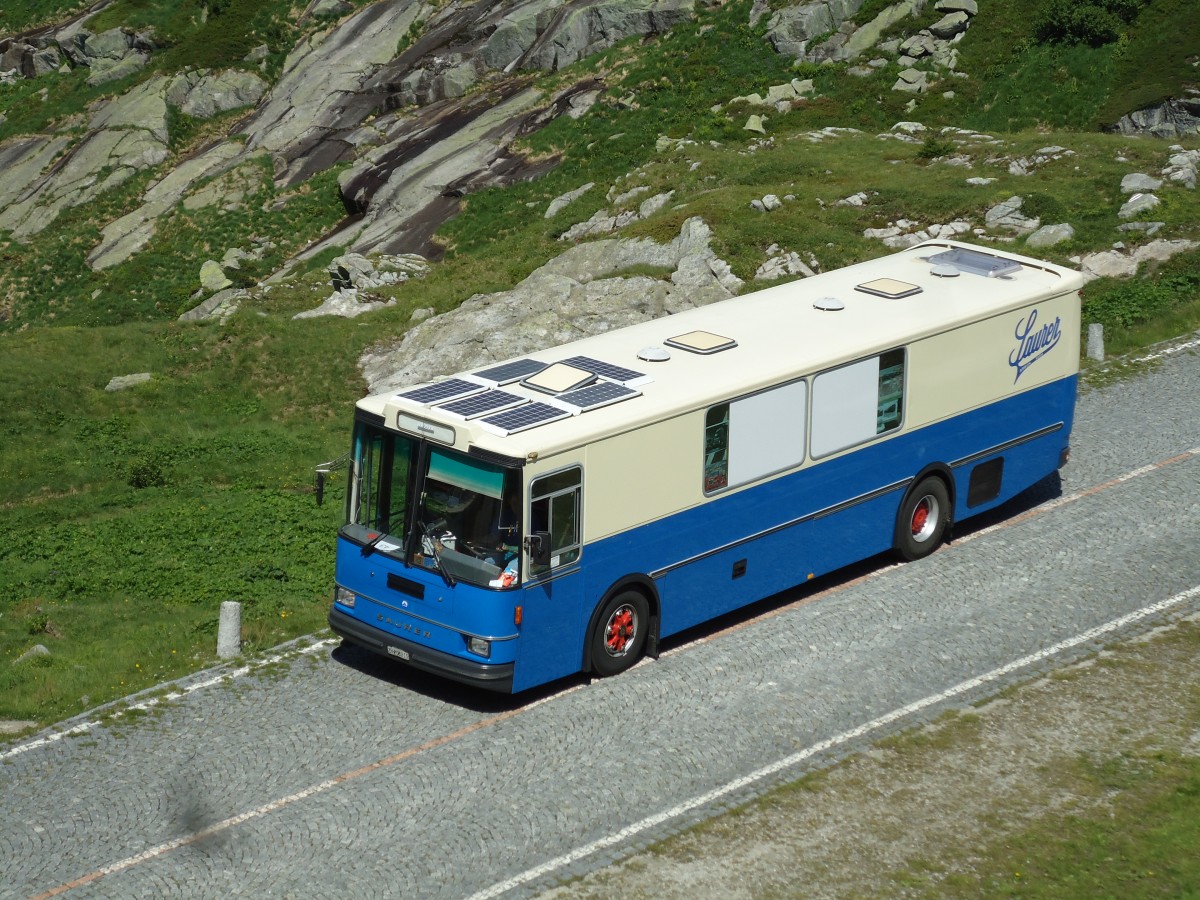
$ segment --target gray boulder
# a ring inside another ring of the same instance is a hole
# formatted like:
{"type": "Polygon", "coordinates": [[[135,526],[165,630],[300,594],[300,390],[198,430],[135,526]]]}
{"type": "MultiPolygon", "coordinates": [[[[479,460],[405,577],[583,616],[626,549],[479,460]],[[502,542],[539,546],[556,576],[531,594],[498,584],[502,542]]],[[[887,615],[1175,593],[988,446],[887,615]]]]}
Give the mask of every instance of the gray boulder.
{"type": "Polygon", "coordinates": [[[148,372],[120,376],[113,376],[104,388],[105,392],[114,392],[124,390],[137,385],[145,383],[151,380],[152,374],[148,372]]]}
{"type": "Polygon", "coordinates": [[[1142,263],[1150,261],[1164,261],[1179,253],[1191,251],[1200,246],[1200,242],[1182,239],[1172,241],[1159,239],[1125,254],[1116,249],[1088,255],[1081,260],[1080,269],[1086,282],[1099,277],[1112,277],[1116,278],[1133,277],[1142,263]]]}
{"type": "Polygon", "coordinates": [[[936,39],[929,32],[920,32],[905,39],[900,46],[900,53],[913,59],[917,59],[934,54],[938,48],[936,39]]]}
{"type": "Polygon", "coordinates": [[[966,31],[970,21],[970,17],[966,12],[956,11],[948,14],[937,22],[929,26],[929,31],[934,37],[944,40],[949,40],[966,31]]]}
{"type": "Polygon", "coordinates": [[[50,651],[44,644],[36,644],[22,653],[13,662],[16,664],[24,663],[40,657],[48,657],[52,655],[50,651]]]}
{"type": "Polygon", "coordinates": [[[1029,247],[1041,249],[1054,246],[1060,243],[1073,239],[1076,230],[1069,224],[1061,223],[1062,224],[1046,225],[1029,235],[1026,242],[1029,247]]]}
{"type": "Polygon", "coordinates": [[[318,308],[294,314],[293,319],[302,319],[329,316],[337,316],[343,318],[354,318],[365,313],[395,305],[396,300],[380,301],[360,298],[357,290],[353,288],[335,290],[318,308]]]}
{"type": "Polygon", "coordinates": [[[62,56],[58,47],[53,44],[42,45],[41,41],[24,41],[17,38],[8,38],[8,40],[0,40],[0,71],[7,74],[6,82],[16,82],[17,78],[36,78],[57,71],[62,64],[62,56]]]}
{"type": "Polygon", "coordinates": [[[985,215],[985,225],[989,228],[1001,228],[1023,234],[1034,232],[1040,227],[1040,219],[1025,216],[1020,211],[1024,199],[1018,196],[1013,196],[988,210],[985,215]]]}
{"type": "Polygon", "coordinates": [[[1162,173],[1164,178],[1190,189],[1195,189],[1197,182],[1197,172],[1200,167],[1200,150],[1185,150],[1180,146],[1176,145],[1171,148],[1172,153],[1162,173]]]}
{"type": "Polygon", "coordinates": [[[917,94],[926,92],[928,88],[928,74],[920,70],[909,68],[900,72],[897,80],[891,90],[917,94]]]}
{"type": "Polygon", "coordinates": [[[193,308],[180,315],[178,320],[182,322],[201,321],[209,321],[224,322],[237,310],[242,299],[249,295],[247,290],[236,288],[226,288],[209,297],[193,308]]]}
{"type": "Polygon", "coordinates": [[[237,70],[228,70],[216,73],[200,70],[178,75],[172,79],[166,90],[165,99],[170,105],[195,118],[206,119],[225,111],[256,104],[264,95],[268,88],[267,83],[253,73],[237,70]]]}
{"type": "Polygon", "coordinates": [[[1118,212],[1118,216],[1123,219],[1134,218],[1157,207],[1160,203],[1159,197],[1151,193],[1139,193],[1132,196],[1123,204],[1118,212]]]}
{"type": "Polygon", "coordinates": [[[571,191],[567,192],[552,200],[544,214],[544,218],[549,219],[555,216],[573,202],[578,199],[595,186],[593,182],[588,182],[580,187],[571,191]]]}
{"type": "Polygon", "coordinates": [[[798,59],[802,58],[812,38],[836,31],[861,8],[863,0],[816,0],[776,10],[768,22],[766,36],[776,51],[782,55],[798,59]]]}
{"type": "Polygon", "coordinates": [[[106,59],[115,61],[125,57],[134,47],[134,38],[132,33],[120,28],[114,28],[98,34],[85,34],[82,43],[82,49],[85,56],[94,64],[96,60],[106,59]]]}
{"type": "Polygon", "coordinates": [[[1132,173],[1123,177],[1120,188],[1122,193],[1126,194],[1158,190],[1162,185],[1162,180],[1142,173],[1132,173]]]}
{"type": "Polygon", "coordinates": [[[207,260],[202,264],[199,274],[200,287],[207,293],[218,292],[230,287],[233,283],[226,274],[220,263],[214,260],[207,260]]]}

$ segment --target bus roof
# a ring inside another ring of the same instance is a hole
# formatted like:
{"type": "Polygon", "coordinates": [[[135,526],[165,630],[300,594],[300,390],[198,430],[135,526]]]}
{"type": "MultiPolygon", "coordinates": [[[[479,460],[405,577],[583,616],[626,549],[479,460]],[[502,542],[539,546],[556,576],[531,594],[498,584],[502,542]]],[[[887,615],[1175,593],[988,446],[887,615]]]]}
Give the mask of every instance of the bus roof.
{"type": "Polygon", "coordinates": [[[1010,253],[939,239],[891,255],[533,353],[516,359],[359,400],[359,409],[383,417],[387,426],[424,435],[465,451],[471,447],[517,461],[541,458],[611,435],[755,391],[1078,289],[1083,279],[1076,271],[1010,253]]]}

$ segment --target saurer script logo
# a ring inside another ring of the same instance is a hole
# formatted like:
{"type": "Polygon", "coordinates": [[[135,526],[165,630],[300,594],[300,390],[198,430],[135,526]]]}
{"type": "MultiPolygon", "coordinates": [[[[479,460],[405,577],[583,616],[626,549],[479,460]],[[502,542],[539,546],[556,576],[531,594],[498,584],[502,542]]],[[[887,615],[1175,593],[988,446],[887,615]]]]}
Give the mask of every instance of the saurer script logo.
{"type": "Polygon", "coordinates": [[[1056,317],[1053,323],[1038,325],[1038,313],[1035,308],[1027,317],[1020,320],[1015,329],[1014,335],[1018,343],[1009,356],[1009,364],[1016,369],[1014,384],[1027,368],[1054,348],[1061,338],[1061,317],[1056,317]]]}

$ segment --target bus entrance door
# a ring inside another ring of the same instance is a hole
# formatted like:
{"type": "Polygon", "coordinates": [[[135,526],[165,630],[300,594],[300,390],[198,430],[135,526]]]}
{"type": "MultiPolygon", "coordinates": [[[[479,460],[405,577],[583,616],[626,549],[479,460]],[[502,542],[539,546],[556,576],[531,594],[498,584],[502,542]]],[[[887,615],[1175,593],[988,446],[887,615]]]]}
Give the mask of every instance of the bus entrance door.
{"type": "Polygon", "coordinates": [[[514,673],[514,691],[578,672],[582,663],[581,612],[584,580],[578,568],[532,583],[525,589],[520,636],[520,647],[514,673]]]}

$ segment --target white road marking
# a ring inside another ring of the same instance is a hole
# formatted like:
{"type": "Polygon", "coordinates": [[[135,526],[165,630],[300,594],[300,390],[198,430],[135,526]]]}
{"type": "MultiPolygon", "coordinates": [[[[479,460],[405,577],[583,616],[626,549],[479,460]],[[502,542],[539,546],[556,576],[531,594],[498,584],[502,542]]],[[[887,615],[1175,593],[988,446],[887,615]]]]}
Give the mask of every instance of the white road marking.
{"type": "Polygon", "coordinates": [[[703,794],[637,822],[470,896],[469,900],[485,900],[497,897],[537,879],[573,864],[598,852],[620,844],[698,808],[709,805],[827,751],[855,741],[917,712],[970,692],[977,688],[1075,647],[1101,638],[1133,623],[1160,613],[1200,596],[1200,584],[1185,591],[1062,641],[935,694],[894,710],[866,723],[817,743],[703,794]]]}

